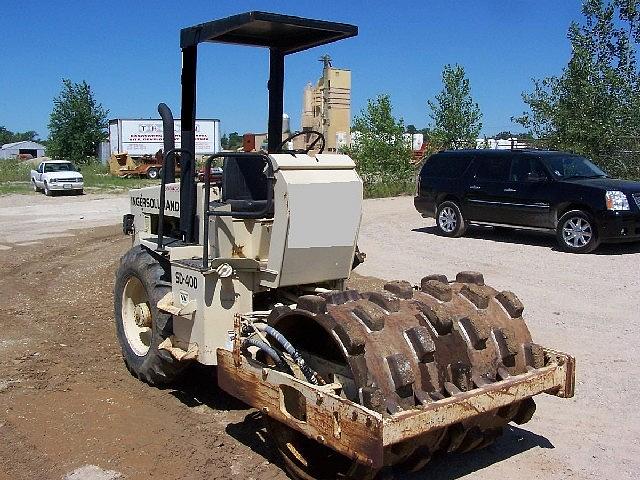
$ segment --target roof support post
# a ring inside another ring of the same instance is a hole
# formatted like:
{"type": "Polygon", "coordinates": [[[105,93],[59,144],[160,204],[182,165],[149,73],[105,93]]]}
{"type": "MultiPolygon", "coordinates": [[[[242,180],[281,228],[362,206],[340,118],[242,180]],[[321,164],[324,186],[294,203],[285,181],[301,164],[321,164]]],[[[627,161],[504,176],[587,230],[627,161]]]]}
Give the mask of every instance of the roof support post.
{"type": "Polygon", "coordinates": [[[270,48],[270,74],[268,83],[269,101],[268,124],[268,153],[275,153],[282,141],[283,98],[284,84],[284,54],[280,49],[274,48],[270,48]]]}
{"type": "Polygon", "coordinates": [[[195,132],[196,110],[196,80],[197,46],[190,46],[182,49],[182,67],[181,78],[182,94],[181,117],[181,148],[189,151],[192,155],[182,155],[180,160],[181,172],[180,205],[180,229],[185,243],[196,243],[195,236],[196,196],[195,171],[195,132]]]}

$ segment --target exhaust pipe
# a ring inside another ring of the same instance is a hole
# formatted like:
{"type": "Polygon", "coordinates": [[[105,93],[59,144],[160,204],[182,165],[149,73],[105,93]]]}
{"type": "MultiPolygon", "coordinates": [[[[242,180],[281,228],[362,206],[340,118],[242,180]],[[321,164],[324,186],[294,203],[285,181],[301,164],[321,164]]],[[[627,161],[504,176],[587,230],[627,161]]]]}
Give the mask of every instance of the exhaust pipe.
{"type": "MultiPolygon", "coordinates": [[[[162,120],[163,126],[163,143],[164,153],[171,151],[175,148],[174,118],[170,109],[165,103],[160,103],[158,106],[158,112],[162,120]]],[[[175,167],[174,152],[167,156],[164,157],[164,164],[163,169],[166,170],[166,174],[165,178],[167,183],[175,183],[175,167]]]]}

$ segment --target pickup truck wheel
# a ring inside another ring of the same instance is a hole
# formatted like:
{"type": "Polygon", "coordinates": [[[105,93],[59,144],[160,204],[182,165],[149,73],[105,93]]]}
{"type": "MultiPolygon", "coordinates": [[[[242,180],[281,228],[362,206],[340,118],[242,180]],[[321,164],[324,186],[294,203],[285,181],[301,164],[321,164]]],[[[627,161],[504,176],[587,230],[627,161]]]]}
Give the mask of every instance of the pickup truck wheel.
{"type": "Polygon", "coordinates": [[[173,316],[156,308],[158,301],[171,290],[170,275],[170,267],[163,264],[144,247],[135,246],[122,257],[116,276],[114,292],[114,300],[116,332],[127,368],[136,377],[153,386],[165,385],[176,381],[186,364],[175,359],[167,350],[159,349],[159,345],[173,334],[173,316]]]}
{"type": "Polygon", "coordinates": [[[593,219],[590,215],[583,211],[579,210],[572,210],[562,215],[558,222],[556,233],[557,241],[560,247],[563,251],[575,253],[587,253],[591,252],[597,248],[599,244],[598,232],[593,219]]]}
{"type": "Polygon", "coordinates": [[[43,190],[38,187],[33,179],[32,181],[32,185],[34,192],[38,193],[42,191],[43,190]]]}
{"type": "Polygon", "coordinates": [[[438,207],[436,213],[436,227],[439,234],[448,237],[459,237],[465,234],[467,226],[459,207],[454,201],[443,201],[438,207]]]}
{"type": "Polygon", "coordinates": [[[49,189],[47,182],[45,180],[44,185],[44,192],[46,196],[51,196],[53,195],[53,191],[49,189]]]}
{"type": "Polygon", "coordinates": [[[152,167],[147,170],[147,177],[150,179],[154,179],[158,178],[159,174],[158,170],[156,168],[152,167]]]}

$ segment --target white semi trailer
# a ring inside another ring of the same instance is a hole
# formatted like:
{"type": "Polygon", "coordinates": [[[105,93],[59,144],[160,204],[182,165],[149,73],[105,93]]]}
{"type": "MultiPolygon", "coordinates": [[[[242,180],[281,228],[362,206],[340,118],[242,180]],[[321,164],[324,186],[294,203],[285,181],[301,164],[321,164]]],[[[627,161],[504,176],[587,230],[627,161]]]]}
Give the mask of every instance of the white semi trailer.
{"type": "MultiPolygon", "coordinates": [[[[160,119],[114,119],[109,121],[109,132],[110,154],[113,155],[126,153],[133,158],[155,155],[163,146],[163,125],[160,119]]],[[[195,156],[216,154],[221,151],[220,123],[219,119],[201,119],[196,121],[195,130],[195,156]]],[[[176,147],[180,149],[181,141],[181,122],[178,118],[174,123],[175,141],[176,147]]]]}

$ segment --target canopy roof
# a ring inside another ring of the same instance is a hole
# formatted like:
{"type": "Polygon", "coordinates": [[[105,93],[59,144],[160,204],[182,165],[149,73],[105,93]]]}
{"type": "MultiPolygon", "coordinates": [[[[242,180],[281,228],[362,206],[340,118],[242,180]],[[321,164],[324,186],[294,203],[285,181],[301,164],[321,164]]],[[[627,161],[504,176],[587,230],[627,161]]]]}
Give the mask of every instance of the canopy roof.
{"type": "Polygon", "coordinates": [[[276,48],[285,55],[302,51],[314,47],[357,35],[359,29],[354,25],[303,18],[257,11],[253,11],[181,29],[181,48],[192,47],[202,42],[216,42],[241,45],[276,48]]]}

